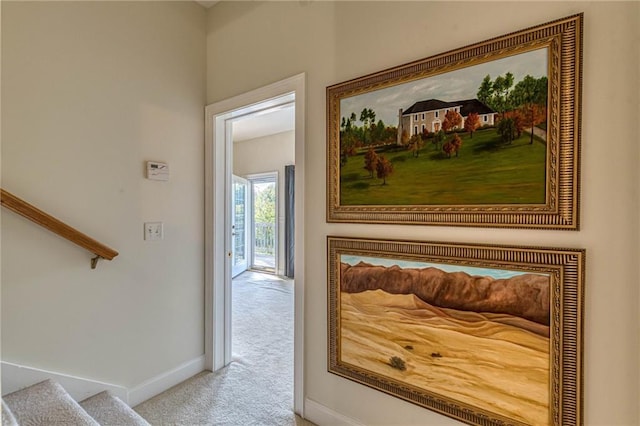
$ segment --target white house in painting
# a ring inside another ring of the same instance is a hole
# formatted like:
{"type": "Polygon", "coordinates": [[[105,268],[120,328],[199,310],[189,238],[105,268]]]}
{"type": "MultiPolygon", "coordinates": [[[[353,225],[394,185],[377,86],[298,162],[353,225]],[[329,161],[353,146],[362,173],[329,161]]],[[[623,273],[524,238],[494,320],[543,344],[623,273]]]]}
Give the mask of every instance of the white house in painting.
{"type": "Polygon", "coordinates": [[[406,135],[410,136],[424,132],[425,130],[432,133],[440,130],[446,113],[450,110],[454,110],[462,116],[463,120],[460,127],[464,127],[464,122],[468,115],[475,112],[479,115],[480,125],[494,125],[495,121],[496,112],[483,103],[476,99],[472,99],[449,102],[433,99],[417,102],[406,110],[400,109],[399,114],[398,137],[398,144],[402,144],[402,135],[406,130],[406,135]]]}

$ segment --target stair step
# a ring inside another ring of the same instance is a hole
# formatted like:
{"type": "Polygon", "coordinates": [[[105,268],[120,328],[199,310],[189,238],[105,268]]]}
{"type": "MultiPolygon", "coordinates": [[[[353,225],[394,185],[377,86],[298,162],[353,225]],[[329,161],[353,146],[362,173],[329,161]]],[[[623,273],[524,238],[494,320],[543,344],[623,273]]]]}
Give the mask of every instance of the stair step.
{"type": "Polygon", "coordinates": [[[50,380],[47,380],[4,396],[4,400],[19,424],[32,426],[59,425],[90,426],[100,426],[90,415],[86,413],[60,385],[50,380]]]}
{"type": "Polygon", "coordinates": [[[2,407],[1,422],[0,424],[3,426],[18,426],[17,422],[13,414],[10,410],[8,406],[6,404],[4,400],[2,400],[2,407]]]}
{"type": "Polygon", "coordinates": [[[106,390],[85,400],[80,402],[80,406],[97,421],[100,425],[107,426],[150,426],[150,424],[120,399],[111,395],[106,390]]]}

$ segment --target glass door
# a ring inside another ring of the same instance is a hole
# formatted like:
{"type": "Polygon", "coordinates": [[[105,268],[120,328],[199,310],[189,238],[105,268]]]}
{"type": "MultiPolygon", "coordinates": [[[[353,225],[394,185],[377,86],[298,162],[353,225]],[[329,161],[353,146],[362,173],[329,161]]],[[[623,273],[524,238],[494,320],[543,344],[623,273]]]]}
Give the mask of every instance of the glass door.
{"type": "Polygon", "coordinates": [[[273,273],[276,273],[277,245],[277,173],[269,173],[260,175],[253,175],[249,177],[252,189],[252,251],[252,255],[251,268],[273,273]]]}
{"type": "Polygon", "coordinates": [[[249,196],[249,183],[246,179],[233,175],[233,200],[232,223],[232,278],[243,272],[248,268],[248,243],[249,237],[248,228],[249,222],[248,217],[249,208],[248,204],[249,196]]]}

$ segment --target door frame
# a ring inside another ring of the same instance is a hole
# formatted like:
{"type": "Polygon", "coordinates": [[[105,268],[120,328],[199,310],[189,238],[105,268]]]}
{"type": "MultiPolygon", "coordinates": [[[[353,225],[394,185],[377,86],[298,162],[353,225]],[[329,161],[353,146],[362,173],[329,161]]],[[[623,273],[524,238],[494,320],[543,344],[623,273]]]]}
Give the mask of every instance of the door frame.
{"type": "Polygon", "coordinates": [[[295,106],[295,201],[295,255],[296,267],[294,285],[294,411],[304,417],[304,222],[305,94],[306,73],[302,73],[292,77],[240,95],[208,105],[205,109],[205,368],[214,371],[223,367],[231,361],[230,345],[231,327],[230,321],[231,305],[231,264],[228,254],[231,238],[231,230],[229,225],[230,199],[227,195],[231,186],[232,158],[232,137],[230,120],[262,111],[269,107],[277,107],[286,95],[293,95],[295,106]],[[216,205],[225,207],[216,209],[216,205]]]}

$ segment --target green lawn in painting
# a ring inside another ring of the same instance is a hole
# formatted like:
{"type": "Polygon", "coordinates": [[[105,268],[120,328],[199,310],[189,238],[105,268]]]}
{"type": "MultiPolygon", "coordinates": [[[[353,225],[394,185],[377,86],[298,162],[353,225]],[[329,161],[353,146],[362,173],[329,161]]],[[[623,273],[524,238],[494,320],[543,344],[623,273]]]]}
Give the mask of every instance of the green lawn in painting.
{"type": "Polygon", "coordinates": [[[505,145],[493,128],[474,132],[473,139],[467,134],[460,134],[463,144],[457,157],[449,158],[428,139],[417,157],[404,147],[388,146],[377,150],[378,155],[383,155],[392,162],[394,171],[386,180],[386,185],[382,185],[383,180],[371,176],[364,168],[364,150],[349,158],[340,171],[340,205],[471,205],[494,204],[545,204],[546,144],[536,137],[533,144],[529,144],[530,134],[524,133],[511,144],[505,145]]]}

